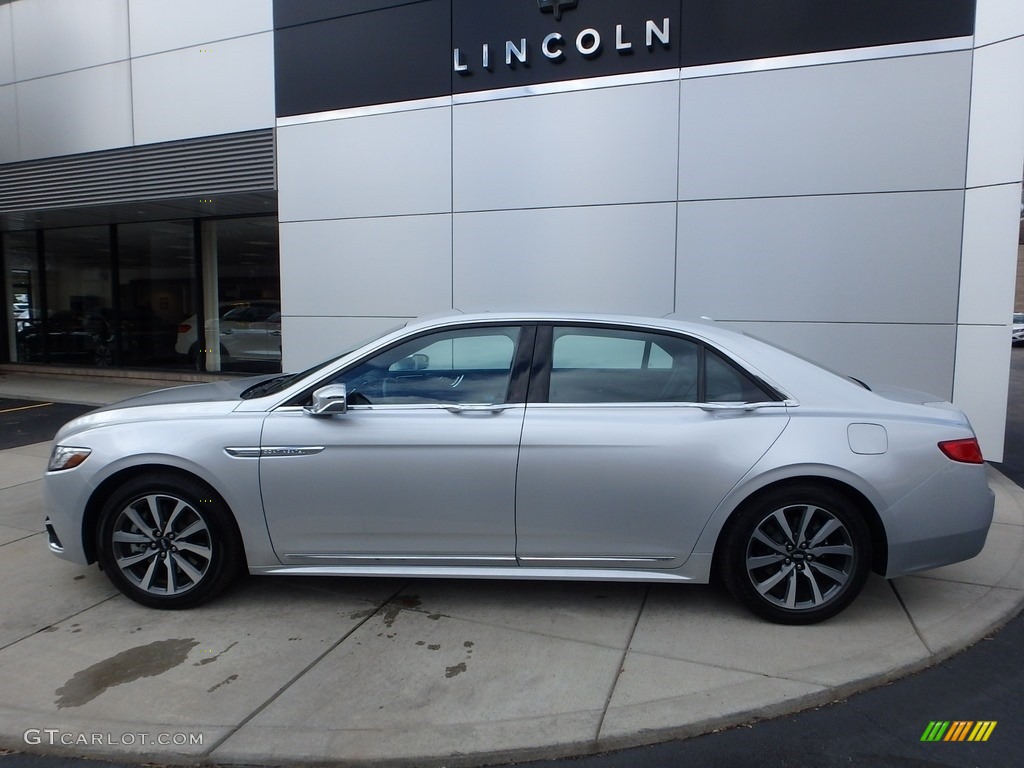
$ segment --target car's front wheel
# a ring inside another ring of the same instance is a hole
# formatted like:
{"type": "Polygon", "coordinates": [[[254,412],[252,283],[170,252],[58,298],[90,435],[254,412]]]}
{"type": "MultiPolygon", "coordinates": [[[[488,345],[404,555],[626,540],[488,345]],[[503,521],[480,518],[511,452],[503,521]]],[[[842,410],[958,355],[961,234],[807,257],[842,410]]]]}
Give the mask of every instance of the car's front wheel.
{"type": "Polygon", "coordinates": [[[777,489],[758,498],[741,509],[725,531],[722,554],[719,560],[720,575],[732,594],[756,614],[774,622],[788,624],[811,624],[832,617],[848,606],[861,590],[867,578],[871,557],[871,542],[868,529],[860,512],[847,498],[829,489],[811,484],[777,489]]]}
{"type": "Polygon", "coordinates": [[[153,473],[130,479],[109,497],[102,509],[98,534],[98,556],[100,564],[114,585],[130,598],[144,605],[159,608],[189,608],[208,600],[223,590],[239,571],[242,563],[242,548],[239,535],[226,506],[206,484],[193,478],[167,473],[153,473]]]}

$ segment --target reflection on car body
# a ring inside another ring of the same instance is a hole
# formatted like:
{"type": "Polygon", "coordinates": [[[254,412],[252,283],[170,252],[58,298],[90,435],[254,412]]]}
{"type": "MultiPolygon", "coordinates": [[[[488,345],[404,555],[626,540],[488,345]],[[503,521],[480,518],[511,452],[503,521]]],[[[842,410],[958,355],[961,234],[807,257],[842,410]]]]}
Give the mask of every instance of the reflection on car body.
{"type": "Polygon", "coordinates": [[[242,567],[259,574],[601,579],[704,583],[718,576],[749,609],[775,622],[808,623],[831,617],[853,601],[871,569],[890,578],[970,558],[982,550],[994,504],[978,444],[967,418],[947,402],[905,391],[871,390],[755,339],[708,323],[611,316],[480,314],[419,321],[301,374],[164,389],[72,420],[57,436],[43,488],[52,550],[75,563],[99,561],[116,586],[139,603],[160,607],[189,607],[213,597],[242,567]]]}

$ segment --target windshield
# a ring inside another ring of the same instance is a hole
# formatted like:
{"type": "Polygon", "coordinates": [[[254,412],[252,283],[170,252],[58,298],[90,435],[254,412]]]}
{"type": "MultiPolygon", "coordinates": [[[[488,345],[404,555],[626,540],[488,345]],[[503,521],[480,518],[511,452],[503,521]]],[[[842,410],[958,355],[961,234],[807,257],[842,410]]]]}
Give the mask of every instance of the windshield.
{"type": "Polygon", "coordinates": [[[354,345],[339,355],[317,364],[301,372],[284,374],[266,379],[243,391],[240,396],[244,400],[276,394],[286,389],[294,383],[332,365],[338,360],[354,351],[407,325],[407,320],[399,324],[354,345]]]}

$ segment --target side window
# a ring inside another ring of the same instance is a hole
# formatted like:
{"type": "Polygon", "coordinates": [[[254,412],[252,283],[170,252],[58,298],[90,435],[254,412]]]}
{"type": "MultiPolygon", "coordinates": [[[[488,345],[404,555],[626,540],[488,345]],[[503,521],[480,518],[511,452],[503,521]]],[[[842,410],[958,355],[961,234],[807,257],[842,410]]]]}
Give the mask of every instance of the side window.
{"type": "Polygon", "coordinates": [[[553,331],[552,364],[548,401],[555,403],[693,402],[698,399],[699,348],[695,343],[664,334],[620,330],[574,327],[561,327],[553,331]]]}
{"type": "Polygon", "coordinates": [[[519,336],[519,327],[461,329],[428,334],[391,348],[339,375],[330,383],[345,383],[351,405],[462,404],[487,404],[504,402],[507,395],[515,351],[519,336]]]}
{"type": "Polygon", "coordinates": [[[708,348],[705,352],[705,402],[761,402],[775,399],[764,391],[743,372],[727,362],[720,356],[708,348]]]}

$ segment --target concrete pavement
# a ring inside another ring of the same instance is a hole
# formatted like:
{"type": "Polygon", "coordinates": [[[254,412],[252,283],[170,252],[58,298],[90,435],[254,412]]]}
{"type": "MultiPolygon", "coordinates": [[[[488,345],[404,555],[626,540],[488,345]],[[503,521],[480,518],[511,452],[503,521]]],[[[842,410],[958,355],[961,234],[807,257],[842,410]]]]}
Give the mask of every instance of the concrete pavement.
{"type": "MultiPolygon", "coordinates": [[[[0,691],[0,748],[179,762],[266,764],[298,762],[470,765],[515,758],[586,753],[694,734],[831,701],[935,663],[978,639],[1016,613],[1024,602],[1024,491],[992,469],[989,480],[997,495],[996,521],[983,554],[969,562],[889,582],[874,576],[853,606],[831,621],[813,627],[784,627],[763,623],[714,587],[619,584],[250,577],[209,605],[182,613],[144,609],[117,594],[97,568],[79,568],[49,555],[42,532],[39,486],[49,446],[38,444],[0,452],[0,691]]],[[[37,391],[28,373],[0,376],[0,396],[26,397],[37,391]]],[[[74,399],[74,386],[58,392],[49,379],[46,400],[74,399]]]]}

